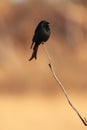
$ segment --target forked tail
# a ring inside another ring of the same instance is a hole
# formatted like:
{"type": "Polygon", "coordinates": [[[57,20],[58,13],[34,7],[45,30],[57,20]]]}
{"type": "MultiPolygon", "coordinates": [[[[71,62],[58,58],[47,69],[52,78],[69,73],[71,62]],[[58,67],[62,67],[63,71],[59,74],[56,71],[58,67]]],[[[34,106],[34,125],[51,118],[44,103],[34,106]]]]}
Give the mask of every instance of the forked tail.
{"type": "Polygon", "coordinates": [[[30,62],[33,58],[37,59],[37,56],[38,46],[34,46],[32,55],[30,59],[29,60],[30,62]]]}

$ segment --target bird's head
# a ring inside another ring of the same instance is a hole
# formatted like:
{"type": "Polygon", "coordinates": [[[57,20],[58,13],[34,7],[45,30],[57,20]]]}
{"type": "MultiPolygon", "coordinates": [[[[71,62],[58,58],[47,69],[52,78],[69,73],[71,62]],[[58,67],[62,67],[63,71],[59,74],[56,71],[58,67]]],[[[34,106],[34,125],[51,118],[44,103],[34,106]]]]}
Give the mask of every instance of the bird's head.
{"type": "Polygon", "coordinates": [[[48,21],[43,20],[42,22],[47,25],[50,24],[48,21]]]}
{"type": "Polygon", "coordinates": [[[49,24],[51,24],[47,21],[44,20],[40,22],[42,23],[42,24],[45,29],[48,30],[49,28],[49,24]]]}

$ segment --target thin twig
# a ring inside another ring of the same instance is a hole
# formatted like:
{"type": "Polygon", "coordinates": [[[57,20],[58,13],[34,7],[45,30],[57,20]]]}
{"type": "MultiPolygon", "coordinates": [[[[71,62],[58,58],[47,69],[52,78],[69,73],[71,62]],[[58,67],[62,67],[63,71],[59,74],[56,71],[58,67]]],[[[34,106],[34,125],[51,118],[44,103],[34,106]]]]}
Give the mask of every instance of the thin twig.
{"type": "Polygon", "coordinates": [[[87,126],[87,122],[86,118],[83,118],[74,106],[71,102],[71,101],[64,87],[56,75],[52,64],[52,60],[48,52],[47,48],[45,44],[42,45],[44,45],[44,49],[49,60],[49,67],[51,71],[54,78],[60,87],[64,94],[69,104],[72,108],[77,114],[81,120],[84,124],[86,126],[87,126]]]}

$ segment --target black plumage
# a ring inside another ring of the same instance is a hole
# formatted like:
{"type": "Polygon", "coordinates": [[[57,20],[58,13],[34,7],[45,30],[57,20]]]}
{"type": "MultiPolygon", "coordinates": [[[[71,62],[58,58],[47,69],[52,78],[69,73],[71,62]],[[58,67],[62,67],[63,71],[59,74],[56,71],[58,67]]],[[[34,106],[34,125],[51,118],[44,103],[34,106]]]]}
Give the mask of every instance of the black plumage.
{"type": "Polygon", "coordinates": [[[34,57],[35,59],[37,58],[37,51],[38,51],[38,47],[39,47],[39,45],[42,43],[42,44],[47,41],[49,38],[50,37],[50,33],[52,32],[50,31],[49,22],[45,21],[45,20],[41,21],[36,28],[34,33],[34,35],[32,39],[32,45],[31,45],[31,49],[33,47],[33,52],[31,58],[28,60],[31,61],[34,57]],[[34,47],[33,47],[34,46],[34,47]]]}

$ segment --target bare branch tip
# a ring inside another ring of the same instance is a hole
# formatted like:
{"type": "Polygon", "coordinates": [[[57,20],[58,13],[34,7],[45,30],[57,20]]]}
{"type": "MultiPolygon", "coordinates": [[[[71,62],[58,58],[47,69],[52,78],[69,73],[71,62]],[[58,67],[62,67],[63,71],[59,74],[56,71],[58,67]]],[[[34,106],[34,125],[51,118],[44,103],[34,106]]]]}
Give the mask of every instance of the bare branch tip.
{"type": "Polygon", "coordinates": [[[84,125],[87,126],[87,121],[85,117],[83,118],[80,116],[79,116],[84,125]]]}
{"type": "Polygon", "coordinates": [[[84,122],[83,122],[86,127],[87,125],[87,120],[84,116],[84,122]]]}

